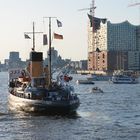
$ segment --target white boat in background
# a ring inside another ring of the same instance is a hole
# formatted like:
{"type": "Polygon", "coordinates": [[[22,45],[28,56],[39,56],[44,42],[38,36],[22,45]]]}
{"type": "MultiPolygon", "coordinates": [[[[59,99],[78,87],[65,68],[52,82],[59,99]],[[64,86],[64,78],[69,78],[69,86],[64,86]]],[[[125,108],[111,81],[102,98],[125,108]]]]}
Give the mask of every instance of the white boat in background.
{"type": "Polygon", "coordinates": [[[87,77],[87,80],[92,81],[108,81],[110,78],[111,77],[107,75],[97,74],[91,74],[90,77],[87,77]]]}
{"type": "Polygon", "coordinates": [[[112,79],[111,77],[111,82],[115,84],[137,84],[139,81],[137,76],[131,71],[115,71],[113,74],[112,79]]]}

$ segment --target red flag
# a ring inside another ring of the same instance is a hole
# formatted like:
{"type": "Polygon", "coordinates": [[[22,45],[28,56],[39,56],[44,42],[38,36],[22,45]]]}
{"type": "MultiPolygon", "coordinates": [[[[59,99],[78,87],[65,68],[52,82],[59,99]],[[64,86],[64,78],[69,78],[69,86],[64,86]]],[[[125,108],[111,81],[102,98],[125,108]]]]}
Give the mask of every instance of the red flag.
{"type": "Polygon", "coordinates": [[[58,34],[54,33],[54,39],[63,39],[63,35],[58,34]]]}

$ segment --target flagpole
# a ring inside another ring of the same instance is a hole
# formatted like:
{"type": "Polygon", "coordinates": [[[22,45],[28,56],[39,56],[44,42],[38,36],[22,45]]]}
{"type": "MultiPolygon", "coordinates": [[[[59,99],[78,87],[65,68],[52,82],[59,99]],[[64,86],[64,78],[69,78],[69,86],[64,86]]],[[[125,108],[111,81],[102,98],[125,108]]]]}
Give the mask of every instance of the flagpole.
{"type": "Polygon", "coordinates": [[[48,53],[49,56],[48,69],[49,67],[48,72],[49,72],[48,75],[48,83],[49,81],[48,85],[50,89],[52,84],[51,78],[52,80],[51,66],[51,43],[52,45],[51,40],[51,33],[52,35],[51,30],[51,19],[53,18],[57,18],[55,17],[42,17],[44,18],[48,18],[49,20],[49,55],[48,53]]]}
{"type": "Polygon", "coordinates": [[[35,33],[34,22],[33,23],[33,49],[32,47],[33,51],[35,51],[35,33]]]}

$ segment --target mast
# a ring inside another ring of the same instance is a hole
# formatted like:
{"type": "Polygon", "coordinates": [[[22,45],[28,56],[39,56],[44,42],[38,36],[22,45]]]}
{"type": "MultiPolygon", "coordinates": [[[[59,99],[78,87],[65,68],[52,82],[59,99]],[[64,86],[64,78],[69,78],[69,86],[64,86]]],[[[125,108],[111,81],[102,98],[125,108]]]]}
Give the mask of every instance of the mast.
{"type": "Polygon", "coordinates": [[[51,19],[53,18],[57,18],[55,17],[42,17],[44,18],[48,18],[49,20],[49,50],[48,57],[49,55],[48,69],[48,80],[49,78],[48,83],[49,81],[48,85],[50,89],[51,87],[52,83],[51,79],[52,81],[52,74],[51,70],[52,72],[51,67],[51,43],[52,45],[51,39],[52,41],[51,34],[52,36],[51,29],[51,19]]]}
{"type": "Polygon", "coordinates": [[[33,46],[32,50],[35,51],[35,34],[37,33],[38,34],[42,34],[44,32],[35,32],[35,23],[33,21],[33,31],[31,32],[24,32],[24,34],[32,34],[33,36],[33,46]]]}

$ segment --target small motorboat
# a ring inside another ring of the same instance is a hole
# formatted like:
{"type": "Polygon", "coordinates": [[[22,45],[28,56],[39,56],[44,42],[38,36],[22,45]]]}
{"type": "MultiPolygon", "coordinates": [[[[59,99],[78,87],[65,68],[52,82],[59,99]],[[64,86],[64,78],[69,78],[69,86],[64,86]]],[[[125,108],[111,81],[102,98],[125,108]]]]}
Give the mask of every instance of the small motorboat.
{"type": "Polygon", "coordinates": [[[103,93],[103,90],[98,87],[93,87],[92,89],[92,93],[103,93]]]}

